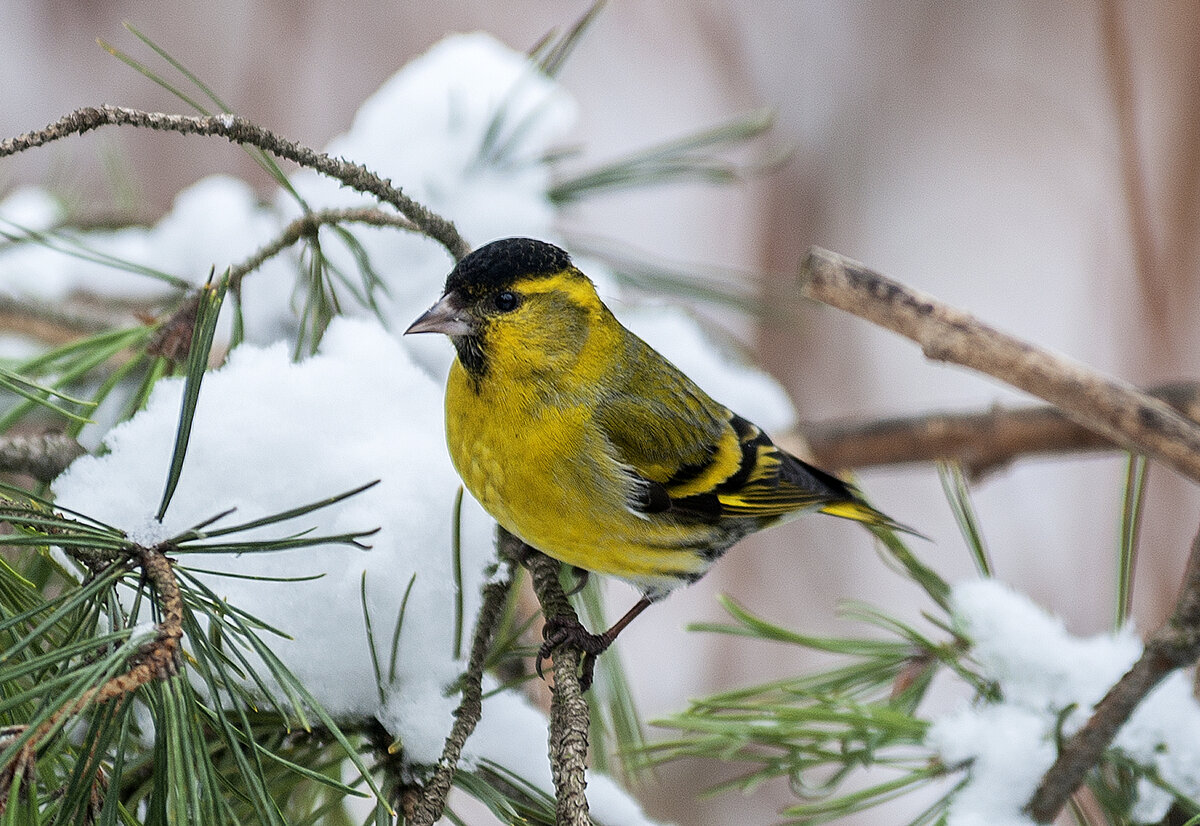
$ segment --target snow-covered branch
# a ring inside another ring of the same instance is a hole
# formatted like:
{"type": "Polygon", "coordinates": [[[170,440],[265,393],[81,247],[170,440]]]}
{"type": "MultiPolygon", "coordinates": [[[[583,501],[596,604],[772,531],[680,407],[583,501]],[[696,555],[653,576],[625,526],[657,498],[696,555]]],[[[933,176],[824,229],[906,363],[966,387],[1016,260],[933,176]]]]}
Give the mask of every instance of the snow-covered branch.
{"type": "MultiPolygon", "coordinates": [[[[1053,403],[1070,420],[1130,450],[1160,460],[1191,479],[1200,481],[1200,427],[1163,401],[1069,359],[1002,333],[973,317],[833,253],[813,247],[802,266],[803,287],[807,296],[847,311],[915,340],[930,359],[956,363],[984,372],[1053,403]]],[[[1196,537],[1173,617],[1147,641],[1142,655],[1094,707],[1090,720],[1063,744],[1052,767],[1046,772],[1025,811],[1039,823],[1051,823],[1139,705],[1164,678],[1177,669],[1194,663],[1200,654],[1200,535],[1196,537]]]]}
{"type": "Polygon", "coordinates": [[[1062,809],[1068,798],[1080,784],[1088,770],[1095,765],[1137,707],[1164,678],[1177,669],[1193,665],[1200,656],[1200,532],[1193,542],[1181,590],[1172,617],[1148,639],[1142,655],[1096,706],[1088,722],[1064,743],[1054,764],[1044,776],[1028,807],[1029,814],[1039,823],[1051,823],[1062,809]]]}

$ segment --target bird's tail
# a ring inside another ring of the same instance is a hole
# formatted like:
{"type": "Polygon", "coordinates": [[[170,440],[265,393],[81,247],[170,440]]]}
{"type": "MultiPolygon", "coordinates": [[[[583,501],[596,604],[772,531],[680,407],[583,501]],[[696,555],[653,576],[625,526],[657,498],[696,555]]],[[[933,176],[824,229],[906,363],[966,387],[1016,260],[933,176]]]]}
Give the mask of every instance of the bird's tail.
{"type": "Polygon", "coordinates": [[[916,530],[893,519],[860,500],[845,500],[830,503],[819,510],[823,513],[859,522],[871,527],[877,527],[904,533],[928,540],[928,538],[916,530]]]}

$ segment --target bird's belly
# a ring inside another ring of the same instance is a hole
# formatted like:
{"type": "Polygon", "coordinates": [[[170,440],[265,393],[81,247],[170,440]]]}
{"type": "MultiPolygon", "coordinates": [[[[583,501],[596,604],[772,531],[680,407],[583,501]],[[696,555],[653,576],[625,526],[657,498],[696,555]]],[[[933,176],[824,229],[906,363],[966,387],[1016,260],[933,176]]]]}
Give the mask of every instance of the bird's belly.
{"type": "Polygon", "coordinates": [[[704,572],[716,557],[705,553],[712,541],[704,527],[685,527],[663,519],[648,519],[631,512],[624,501],[627,483],[615,462],[599,463],[604,448],[587,440],[598,438],[589,425],[590,417],[585,409],[559,409],[535,414],[511,410],[502,405],[454,405],[448,395],[447,436],[452,459],[467,489],[502,526],[529,544],[567,564],[627,580],[647,590],[665,591],[704,572]]]}

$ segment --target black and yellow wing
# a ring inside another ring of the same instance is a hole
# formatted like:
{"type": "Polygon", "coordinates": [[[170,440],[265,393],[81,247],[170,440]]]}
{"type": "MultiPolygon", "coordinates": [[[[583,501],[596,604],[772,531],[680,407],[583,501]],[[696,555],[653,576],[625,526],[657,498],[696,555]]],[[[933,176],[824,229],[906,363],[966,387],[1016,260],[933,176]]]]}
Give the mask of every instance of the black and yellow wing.
{"type": "Polygon", "coordinates": [[[629,507],[647,515],[668,512],[680,517],[693,516],[701,520],[749,519],[767,522],[806,511],[820,511],[866,523],[903,528],[868,505],[852,486],[780,449],[757,426],[714,401],[680,371],[636,338],[639,352],[624,360],[627,372],[597,407],[596,420],[615,453],[615,458],[637,475],[630,487],[629,507]]]}

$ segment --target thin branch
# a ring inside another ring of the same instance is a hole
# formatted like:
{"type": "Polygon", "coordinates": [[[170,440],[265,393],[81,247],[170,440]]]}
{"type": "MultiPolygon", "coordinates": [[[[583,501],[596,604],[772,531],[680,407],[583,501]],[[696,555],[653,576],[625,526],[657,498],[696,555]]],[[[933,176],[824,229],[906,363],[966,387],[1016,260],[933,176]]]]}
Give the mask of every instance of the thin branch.
{"type": "Polygon", "coordinates": [[[505,576],[486,585],[483,590],[483,600],[476,622],[473,640],[467,668],[461,679],[462,698],[454,713],[455,721],[445,743],[443,752],[430,779],[426,782],[412,811],[407,817],[412,826],[430,826],[441,818],[463,748],[479,721],[482,710],[482,678],[486,659],[513,580],[511,565],[502,552],[501,557],[507,567],[505,576]]]}
{"type": "Polygon", "coordinates": [[[161,619],[155,639],[144,647],[129,670],[82,694],[73,702],[60,709],[43,727],[47,729],[66,716],[77,714],[93,702],[104,702],[130,693],[155,679],[164,680],[178,674],[183,614],[181,593],[170,561],[164,552],[164,547],[140,548],[138,560],[143,572],[157,594],[161,619]]]}
{"type": "MultiPolygon", "coordinates": [[[[556,825],[561,826],[592,826],[585,794],[589,723],[589,709],[583,695],[580,681],[581,651],[570,645],[557,648],[554,653],[554,681],[550,713],[549,750],[556,800],[556,825]]],[[[566,617],[577,622],[577,617],[562,588],[559,578],[560,566],[558,562],[531,548],[501,529],[501,540],[510,555],[516,555],[530,572],[532,584],[547,622],[556,617],[566,617]]]]}
{"type": "Polygon", "coordinates": [[[305,237],[315,234],[319,227],[328,224],[354,222],[401,228],[409,231],[420,232],[420,227],[407,217],[383,212],[374,208],[349,208],[315,211],[304,215],[288,224],[277,238],[265,245],[243,262],[230,268],[230,290],[240,289],[242,279],[250,272],[259,268],[268,260],[305,237]]]}
{"type": "MultiPolygon", "coordinates": [[[[263,263],[297,242],[303,237],[315,235],[320,226],[337,223],[354,222],[398,228],[418,232],[419,228],[406,217],[371,208],[347,208],[326,210],[307,213],[288,224],[280,234],[241,263],[230,267],[227,277],[230,290],[239,290],[244,276],[261,267],[263,263]]],[[[205,294],[203,287],[188,294],[170,314],[158,324],[157,329],[147,345],[146,352],[151,355],[164,357],[177,364],[187,360],[201,300],[205,294]]]]}
{"type": "Polygon", "coordinates": [[[1200,655],[1200,532],[1193,541],[1181,591],[1171,618],[1150,637],[1140,658],[1095,707],[1092,716],[1084,726],[1064,743],[1056,761],[1045,774],[1026,810],[1036,822],[1048,824],[1053,822],[1071,794],[1080,786],[1088,770],[1095,765],[1134,710],[1157,685],[1174,670],[1192,665],[1200,655]]]}
{"type": "MultiPolygon", "coordinates": [[[[803,427],[803,434],[818,465],[836,468],[860,468],[942,460],[957,460],[974,481],[1024,456],[1116,450],[1118,446],[1111,440],[1071,421],[1059,409],[1049,406],[1003,407],[995,406],[985,411],[966,413],[934,413],[859,423],[822,422],[803,427]]],[[[1179,382],[1146,389],[1145,394],[1163,401],[1193,421],[1200,421],[1200,385],[1192,382],[1179,382]]]]}
{"type": "Polygon", "coordinates": [[[23,436],[19,435],[0,437],[0,472],[25,474],[41,482],[51,482],[72,462],[87,451],[71,436],[59,433],[46,433],[38,435],[23,436]]]}
{"type": "Polygon", "coordinates": [[[0,141],[0,157],[16,154],[73,135],[82,134],[105,125],[124,125],[188,134],[219,136],[241,145],[251,145],[340,181],[346,186],[371,195],[395,207],[425,234],[442,244],[456,260],[471,250],[453,224],[407,196],[390,182],[358,164],[334,158],[283,138],[236,115],[194,116],[170,115],[105,105],[79,109],[38,130],[0,141]]]}
{"type": "Polygon", "coordinates": [[[862,264],[814,247],[802,264],[801,277],[805,295],[847,311],[906,336],[920,344],[927,358],[960,364],[988,374],[1042,398],[1058,407],[1071,420],[1111,439],[1124,448],[1157,459],[1193,480],[1200,481],[1200,425],[1187,420],[1165,403],[1143,393],[1126,383],[1104,376],[1079,363],[1047,351],[992,328],[972,316],[870,270],[862,264]]]}

